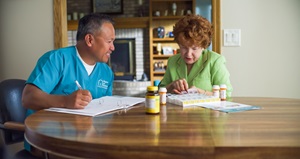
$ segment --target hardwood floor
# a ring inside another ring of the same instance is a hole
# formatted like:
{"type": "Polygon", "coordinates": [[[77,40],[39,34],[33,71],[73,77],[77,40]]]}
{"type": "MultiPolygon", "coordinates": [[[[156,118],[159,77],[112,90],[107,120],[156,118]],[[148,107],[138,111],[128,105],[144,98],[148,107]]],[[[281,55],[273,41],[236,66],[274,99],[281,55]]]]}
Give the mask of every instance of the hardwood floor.
{"type": "Polygon", "coordinates": [[[0,158],[3,159],[37,159],[37,158],[33,156],[28,152],[25,150],[24,149],[24,143],[22,142],[21,142],[13,144],[7,145],[0,144],[2,145],[0,149],[0,158]]]}
{"type": "Polygon", "coordinates": [[[9,159],[13,158],[14,154],[15,154],[19,151],[23,149],[23,142],[19,142],[21,143],[17,143],[9,145],[3,145],[3,147],[1,149],[1,158],[5,159],[9,159]]]}

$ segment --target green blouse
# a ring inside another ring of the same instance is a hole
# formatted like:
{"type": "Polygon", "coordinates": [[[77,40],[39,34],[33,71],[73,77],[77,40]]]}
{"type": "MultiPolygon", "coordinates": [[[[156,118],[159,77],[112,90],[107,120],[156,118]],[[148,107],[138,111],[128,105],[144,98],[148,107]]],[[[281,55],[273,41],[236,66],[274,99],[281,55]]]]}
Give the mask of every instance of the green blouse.
{"type": "Polygon", "coordinates": [[[194,64],[189,74],[187,74],[187,67],[185,61],[182,59],[180,54],[175,55],[169,58],[166,71],[164,77],[160,83],[159,87],[164,87],[176,80],[183,78],[187,80],[189,87],[194,86],[202,89],[208,91],[212,91],[212,86],[215,85],[226,84],[227,88],[227,97],[231,97],[231,93],[233,89],[229,77],[230,75],[225,65],[226,61],[224,57],[219,54],[209,50],[204,50],[198,60],[194,64]]]}

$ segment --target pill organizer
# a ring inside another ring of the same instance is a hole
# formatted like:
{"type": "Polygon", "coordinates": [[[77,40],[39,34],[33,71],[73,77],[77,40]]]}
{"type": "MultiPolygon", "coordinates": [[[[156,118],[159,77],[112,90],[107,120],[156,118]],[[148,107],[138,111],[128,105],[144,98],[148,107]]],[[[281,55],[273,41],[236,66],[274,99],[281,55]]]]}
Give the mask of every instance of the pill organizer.
{"type": "Polygon", "coordinates": [[[202,104],[200,103],[215,102],[220,101],[220,98],[213,96],[209,96],[204,94],[194,93],[188,93],[186,94],[168,94],[167,98],[167,102],[170,103],[177,105],[183,106],[184,107],[188,106],[197,105],[202,104]]]}

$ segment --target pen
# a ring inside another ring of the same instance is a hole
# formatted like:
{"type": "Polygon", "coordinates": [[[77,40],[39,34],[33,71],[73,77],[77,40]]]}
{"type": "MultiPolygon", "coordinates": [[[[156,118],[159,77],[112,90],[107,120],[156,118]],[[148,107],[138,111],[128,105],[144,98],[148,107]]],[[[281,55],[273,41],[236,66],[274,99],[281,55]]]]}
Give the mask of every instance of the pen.
{"type": "Polygon", "coordinates": [[[81,91],[82,89],[82,88],[78,81],[76,79],[75,82],[77,86],[81,91]]]}

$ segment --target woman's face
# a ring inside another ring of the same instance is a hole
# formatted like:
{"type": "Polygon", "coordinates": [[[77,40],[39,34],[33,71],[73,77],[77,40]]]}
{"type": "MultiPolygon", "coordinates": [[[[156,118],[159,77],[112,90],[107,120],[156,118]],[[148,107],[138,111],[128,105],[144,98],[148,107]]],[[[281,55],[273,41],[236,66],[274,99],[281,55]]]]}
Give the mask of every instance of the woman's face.
{"type": "Polygon", "coordinates": [[[204,49],[202,47],[193,45],[188,43],[183,37],[181,34],[178,39],[178,44],[180,49],[181,57],[185,62],[187,65],[191,65],[195,63],[199,58],[201,56],[202,52],[204,49]]]}

